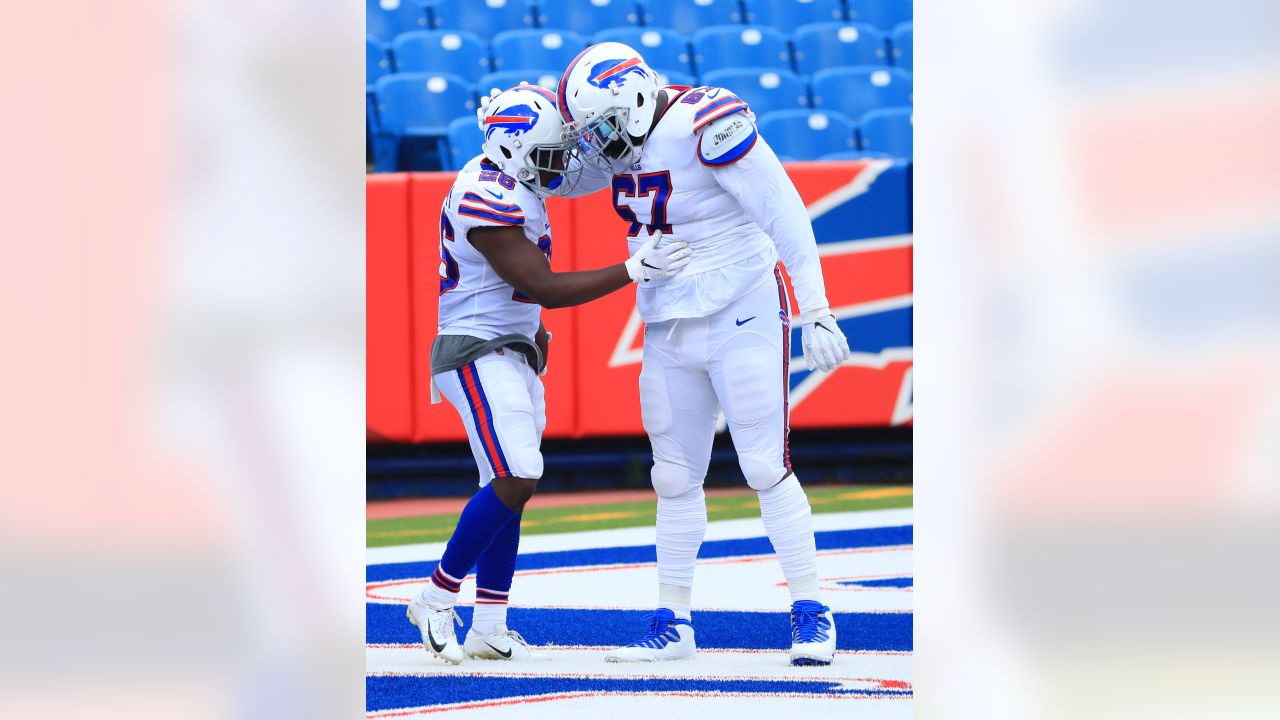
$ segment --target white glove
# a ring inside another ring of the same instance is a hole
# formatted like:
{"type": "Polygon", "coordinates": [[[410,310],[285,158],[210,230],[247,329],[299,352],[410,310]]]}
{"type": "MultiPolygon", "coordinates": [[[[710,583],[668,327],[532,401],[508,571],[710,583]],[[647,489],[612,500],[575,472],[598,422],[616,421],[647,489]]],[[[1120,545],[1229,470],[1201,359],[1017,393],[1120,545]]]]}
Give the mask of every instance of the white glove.
{"type": "Polygon", "coordinates": [[[668,278],[678,273],[690,262],[692,253],[688,244],[682,241],[672,241],[661,247],[657,247],[663,236],[660,230],[651,235],[624,264],[632,282],[646,283],[656,279],[668,278]]]}
{"type": "MultiPolygon", "coordinates": [[[[491,89],[489,94],[480,98],[479,105],[477,111],[477,121],[482,127],[485,118],[488,113],[488,107],[495,98],[503,92],[503,91],[496,87],[491,89]]],[[[528,85],[528,81],[521,81],[518,85],[528,85]]]]}
{"type": "Polygon", "coordinates": [[[820,370],[826,372],[834,370],[846,360],[850,353],[846,338],[839,328],[828,307],[801,313],[802,331],[802,349],[809,371],[820,370]]]}

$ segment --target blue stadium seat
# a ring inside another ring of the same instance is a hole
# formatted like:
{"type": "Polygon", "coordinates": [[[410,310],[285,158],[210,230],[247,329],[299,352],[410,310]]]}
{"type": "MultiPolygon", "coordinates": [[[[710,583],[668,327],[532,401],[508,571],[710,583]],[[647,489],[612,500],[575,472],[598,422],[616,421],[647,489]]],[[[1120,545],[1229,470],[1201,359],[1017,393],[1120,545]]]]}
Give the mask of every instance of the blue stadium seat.
{"type": "Polygon", "coordinates": [[[884,108],[868,111],[862,116],[858,126],[858,135],[860,139],[860,147],[864,150],[885,152],[895,157],[909,158],[913,156],[913,129],[912,108],[908,107],[884,108]]]}
{"type": "Polygon", "coordinates": [[[592,38],[592,43],[609,42],[620,42],[637,50],[651,67],[687,73],[692,73],[691,55],[687,37],[668,29],[655,27],[645,28],[620,27],[601,31],[592,38]]]}
{"type": "Polygon", "coordinates": [[[586,35],[608,28],[639,24],[638,8],[633,0],[543,0],[537,6],[538,25],[542,27],[565,28],[586,35]]]}
{"type": "Polygon", "coordinates": [[[738,0],[649,0],[641,3],[645,26],[669,28],[687,36],[700,29],[716,25],[731,24],[742,24],[744,21],[738,0]]]}
{"type": "Polygon", "coordinates": [[[492,45],[494,68],[499,71],[523,68],[563,68],[586,47],[586,40],[576,33],[558,30],[540,29],[536,30],[513,30],[500,33],[494,37],[492,45]]]}
{"type": "Polygon", "coordinates": [[[845,66],[888,64],[887,46],[883,35],[873,26],[847,23],[823,23],[803,26],[796,31],[793,40],[797,70],[802,74],[811,74],[821,69],[845,66]]]}
{"type": "Polygon", "coordinates": [[[474,117],[476,102],[471,88],[462,78],[455,75],[435,73],[399,73],[381,78],[374,86],[379,131],[374,140],[374,165],[379,172],[400,169],[438,169],[444,166],[443,140],[447,133],[447,127],[454,118],[467,116],[474,117]]]}
{"type": "Polygon", "coordinates": [[[822,70],[814,74],[811,81],[815,108],[841,112],[850,117],[861,117],[865,111],[882,107],[912,106],[912,74],[896,68],[861,66],[849,68],[837,68],[822,70]]]}
{"type": "Polygon", "coordinates": [[[542,69],[526,69],[506,71],[488,74],[482,77],[477,84],[478,94],[487,95],[492,88],[496,87],[501,90],[509,89],[517,86],[523,81],[555,91],[563,70],[546,68],[542,69]]]}
{"type": "Polygon", "coordinates": [[[807,108],[809,104],[805,84],[798,76],[788,71],[765,69],[717,70],[702,76],[703,85],[726,88],[748,103],[752,111],[758,115],[777,110],[807,108]]]}
{"type": "Polygon", "coordinates": [[[913,0],[847,0],[848,19],[854,22],[870,24],[885,32],[889,31],[900,23],[913,20],[913,0]]]}
{"type": "Polygon", "coordinates": [[[758,124],[760,134],[778,154],[797,160],[815,160],[826,153],[841,152],[857,149],[853,123],[841,113],[803,110],[782,110],[768,113],[761,117],[758,124]]]}
{"type": "Polygon", "coordinates": [[[482,152],[483,132],[481,131],[474,115],[456,118],[448,125],[448,141],[451,161],[448,170],[460,170],[471,159],[482,152]]]}
{"type": "Polygon", "coordinates": [[[746,23],[769,26],[789,34],[801,25],[822,22],[840,22],[845,20],[845,10],[842,0],[743,0],[746,23]]]}
{"type": "Polygon", "coordinates": [[[817,159],[827,161],[859,160],[864,159],[889,159],[892,157],[886,153],[877,151],[871,151],[856,150],[842,152],[825,154],[817,159]]]}
{"type": "Polygon", "coordinates": [[[392,72],[391,65],[384,46],[374,36],[367,36],[366,43],[366,84],[367,90],[371,90],[372,85],[380,78],[392,72]]]}
{"type": "Polygon", "coordinates": [[[913,22],[900,23],[894,30],[891,37],[892,51],[892,61],[893,65],[909,70],[913,70],[913,22]]]}
{"type": "Polygon", "coordinates": [[[471,32],[486,40],[503,31],[534,28],[535,24],[530,3],[526,0],[429,0],[428,5],[432,20],[432,27],[436,29],[448,29],[471,32]]]}
{"type": "Polygon", "coordinates": [[[428,17],[424,8],[419,0],[366,0],[366,32],[384,43],[391,43],[400,32],[428,29],[428,17]]]}
{"type": "Polygon", "coordinates": [[[659,85],[683,85],[693,87],[698,84],[695,76],[680,71],[668,70],[660,68],[654,68],[659,76],[659,85]]]}
{"type": "Polygon", "coordinates": [[[700,74],[723,69],[753,67],[792,70],[790,47],[785,36],[776,30],[766,27],[722,26],[703,29],[693,34],[691,41],[696,71],[700,74]]]}
{"type": "Polygon", "coordinates": [[[472,33],[448,31],[418,31],[399,35],[392,46],[398,72],[443,72],[455,74],[470,82],[475,82],[482,75],[492,70],[488,50],[480,39],[472,33]]]}

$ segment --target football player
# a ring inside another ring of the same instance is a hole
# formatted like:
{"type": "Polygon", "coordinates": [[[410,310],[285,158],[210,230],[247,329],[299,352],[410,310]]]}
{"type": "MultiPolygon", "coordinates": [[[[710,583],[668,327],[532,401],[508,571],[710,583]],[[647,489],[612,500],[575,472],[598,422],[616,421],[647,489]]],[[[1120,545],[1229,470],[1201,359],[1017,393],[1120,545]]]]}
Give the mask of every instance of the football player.
{"type": "Polygon", "coordinates": [[[552,235],[544,198],[571,192],[579,173],[568,168],[562,144],[562,124],[553,94],[541,87],[522,85],[488,99],[478,114],[484,135],[483,154],[463,167],[443,204],[440,221],[439,333],[431,349],[433,400],[437,389],[459,413],[478,467],[481,489],[467,503],[429,584],[407,608],[408,619],[419,628],[425,648],[453,664],[469,657],[515,660],[538,659],[538,655],[505,621],[520,533],[521,513],[544,469],[539,443],[545,424],[544,391],[539,375],[545,370],[549,334],[540,322],[541,307],[566,307],[591,301],[634,282],[647,283],[670,278],[690,261],[690,249],[684,242],[643,242],[625,263],[596,270],[560,273],[551,271],[552,235]],[[462,581],[474,565],[476,572],[476,601],[473,622],[463,646],[458,644],[453,625],[462,624],[454,609],[462,581]]]}
{"type": "Polygon", "coordinates": [[[758,132],[748,105],[728,89],[716,87],[660,87],[654,72],[634,49],[619,43],[600,43],[587,48],[568,65],[556,91],[570,147],[586,163],[612,174],[609,186],[617,213],[626,221],[630,247],[639,250],[655,234],[686,242],[695,250],[693,260],[680,276],[658,279],[637,289],[637,308],[645,324],[640,391],[643,424],[654,449],[651,481],[657,494],[658,607],[644,637],[607,655],[610,661],[656,661],[689,657],[696,651],[690,608],[694,563],[707,523],[703,485],[719,413],[723,410],[746,483],[758,492],[762,518],[791,592],[791,663],[829,665],[837,643],[832,614],[820,598],[810,504],[791,466],[787,444],[791,308],[778,264],[780,257],[792,281],[800,311],[804,357],[811,370],[832,371],[848,358],[848,345],[829,308],[814,235],[806,208],[776,155],[758,132]]]}

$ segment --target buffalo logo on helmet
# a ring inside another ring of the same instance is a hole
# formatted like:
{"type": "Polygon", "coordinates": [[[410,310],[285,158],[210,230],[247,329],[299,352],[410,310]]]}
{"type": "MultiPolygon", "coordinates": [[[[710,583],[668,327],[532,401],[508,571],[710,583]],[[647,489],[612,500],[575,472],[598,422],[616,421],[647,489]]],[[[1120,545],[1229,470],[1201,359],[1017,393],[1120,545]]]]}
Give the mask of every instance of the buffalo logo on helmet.
{"type": "Polygon", "coordinates": [[[605,89],[615,84],[622,85],[625,81],[626,76],[633,73],[637,73],[642,77],[647,77],[648,73],[641,64],[642,60],[638,57],[633,57],[629,59],[617,59],[605,60],[595,64],[588,78],[588,82],[595,87],[605,89]]]}
{"type": "Polygon", "coordinates": [[[526,104],[519,104],[507,108],[485,118],[485,140],[489,139],[495,130],[502,129],[506,135],[518,135],[532,130],[538,121],[539,115],[533,108],[526,104]]]}

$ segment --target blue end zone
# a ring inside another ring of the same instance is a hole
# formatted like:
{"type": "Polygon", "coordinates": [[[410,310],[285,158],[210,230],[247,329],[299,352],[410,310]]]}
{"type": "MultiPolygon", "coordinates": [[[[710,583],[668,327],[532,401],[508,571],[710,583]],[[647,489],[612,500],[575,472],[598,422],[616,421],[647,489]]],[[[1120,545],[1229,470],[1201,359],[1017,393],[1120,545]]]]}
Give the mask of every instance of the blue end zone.
{"type": "MultiPolygon", "coordinates": [[[[656,562],[656,551],[654,545],[520,554],[516,566],[517,571],[555,568],[656,562]]],[[[910,545],[913,541],[912,525],[872,528],[816,532],[815,537],[818,550],[825,550],[904,545],[910,545]]],[[[773,547],[766,538],[704,541],[698,554],[701,559],[774,554],[773,547]]],[[[428,562],[416,562],[369,565],[366,572],[366,581],[371,582],[430,577],[438,561],[433,560],[428,562]]]]}
{"type": "Polygon", "coordinates": [[[647,694],[684,692],[707,693],[746,693],[842,695],[858,697],[910,697],[912,691],[905,689],[848,689],[840,681],[818,680],[768,680],[652,678],[588,678],[554,677],[522,678],[475,676],[449,678],[447,683],[439,677],[367,677],[367,712],[422,706],[498,700],[508,698],[579,692],[601,693],[622,692],[647,694]]]}
{"type": "MultiPolygon", "coordinates": [[[[508,610],[508,624],[534,645],[589,646],[618,646],[630,643],[642,636],[647,628],[648,611],[634,610],[520,608],[513,607],[508,610]]],[[[700,611],[695,609],[693,619],[698,648],[785,649],[790,647],[790,619],[785,609],[773,612],[700,611]]],[[[913,615],[909,613],[835,613],[838,650],[911,651],[913,647],[913,615]]],[[[405,619],[405,605],[368,603],[366,607],[366,638],[368,643],[395,644],[417,644],[421,642],[420,632],[405,619]]],[[[465,623],[470,624],[471,608],[458,606],[457,610],[465,623]]],[[[459,632],[459,641],[465,641],[465,633],[459,632]]]]}

